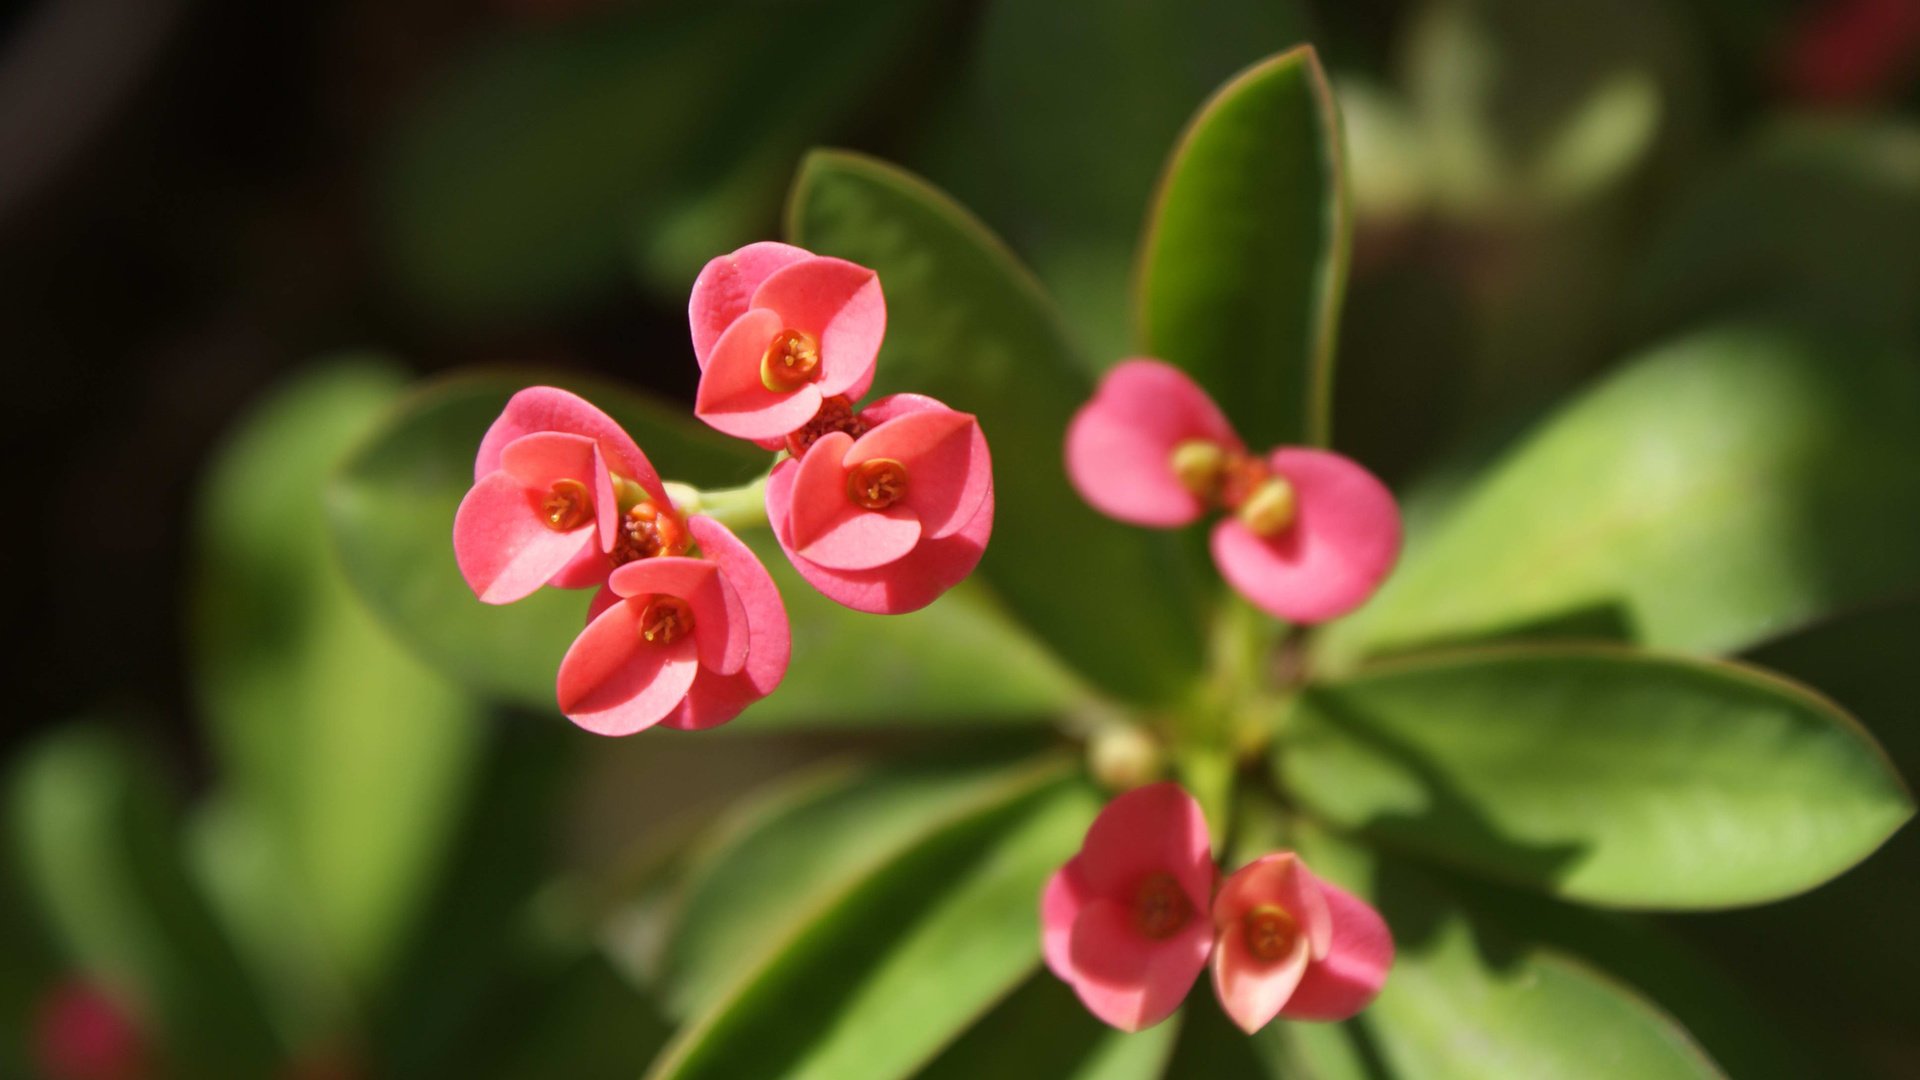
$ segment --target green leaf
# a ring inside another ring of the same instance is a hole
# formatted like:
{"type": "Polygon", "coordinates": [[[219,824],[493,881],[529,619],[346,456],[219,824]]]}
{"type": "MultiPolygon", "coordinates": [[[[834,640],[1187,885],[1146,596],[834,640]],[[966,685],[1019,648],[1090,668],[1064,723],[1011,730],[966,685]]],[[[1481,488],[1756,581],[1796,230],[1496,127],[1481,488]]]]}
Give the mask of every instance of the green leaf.
{"type": "Polygon", "coordinates": [[[1352,228],[1338,109],[1314,48],[1304,45],[1264,61],[1233,79],[1206,104],[1188,127],[1165,173],[1140,256],[1138,313],[1144,351],[1187,369],[1224,409],[1240,434],[1254,447],[1328,442],[1335,346],[1350,253],[1352,228]]]}
{"type": "Polygon", "coordinates": [[[1162,1075],[1179,1029],[1178,1021],[1169,1021],[1140,1033],[1123,1033],[1098,1022],[1064,982],[1043,969],[917,1075],[919,1080],[976,1080],[985,1076],[1001,1080],[1155,1080],[1162,1075]]]}
{"type": "Polygon", "coordinates": [[[996,757],[974,760],[943,755],[937,760],[897,763],[884,768],[829,765],[778,786],[735,811],[691,870],[675,904],[681,913],[669,937],[664,959],[669,1010],[685,1018],[709,1007],[745,974],[759,967],[821,907],[877,873],[934,834],[1061,776],[1064,766],[1057,760],[1007,762],[996,757]]]}
{"type": "Polygon", "coordinates": [[[1569,898],[1621,907],[1708,908],[1763,902],[1809,889],[1864,859],[1913,814],[1913,801],[1876,743],[1840,708],[1795,684],[1743,666],[1661,657],[1605,647],[1545,646],[1467,651],[1395,664],[1305,693],[1276,759],[1284,783],[1317,815],[1340,826],[1365,830],[1386,843],[1569,898]]]}
{"type": "Polygon", "coordinates": [[[1026,792],[945,830],[824,906],[759,969],[684,1031],[651,1073],[653,1077],[829,1077],[839,1080],[907,1076],[923,1065],[1038,967],[1038,895],[1046,877],[1072,855],[1099,805],[1093,791],[1078,783],[1058,783],[1026,792]]]}
{"type": "Polygon", "coordinates": [[[404,377],[391,366],[355,359],[331,364],[286,385],[249,415],[231,436],[207,478],[198,516],[197,684],[236,798],[263,818],[265,858],[276,859],[285,901],[307,909],[284,923],[317,927],[324,944],[313,951],[362,989],[378,980],[418,910],[467,787],[484,730],[473,703],[402,650],[359,603],[327,544],[322,498],[329,470],[399,393],[404,377]]]}
{"type": "Polygon", "coordinates": [[[801,8],[768,0],[727,4],[618,6],[534,31],[523,27],[483,43],[435,83],[399,128],[381,178],[383,242],[400,282],[412,295],[443,317],[479,322],[530,318],[617,292],[628,276],[627,245],[638,224],[643,265],[654,280],[684,289],[705,259],[753,238],[777,210],[779,179],[810,143],[842,127],[899,63],[902,49],[925,28],[925,0],[876,5],[866,0],[830,0],[801,8]],[[793,76],[800,57],[806,77],[793,76]]]}
{"type": "MultiPolygon", "coordinates": [[[[537,373],[455,376],[428,384],[402,401],[344,463],[329,491],[330,524],[349,576],[380,617],[423,658],[467,687],[547,712],[554,711],[554,682],[561,659],[583,625],[589,594],[550,589],[508,606],[478,603],[457,570],[450,541],[453,514],[472,481],[472,461],[482,436],[513,393],[531,384],[559,384],[582,394],[627,427],[664,476],[708,488],[746,482],[771,461],[763,452],[697,424],[686,410],[599,382],[537,373]]],[[[793,656],[785,683],[729,730],[765,730],[798,724],[848,726],[909,720],[1038,720],[1082,696],[1075,682],[1003,617],[985,596],[964,586],[922,612],[885,618],[855,613],[826,600],[800,579],[767,533],[745,535],[776,579],[792,622],[793,656]]]]}
{"type": "Polygon", "coordinates": [[[1580,1078],[1703,1078],[1723,1075],[1676,1022],[1626,986],[1556,950],[1518,940],[1450,894],[1442,882],[1405,863],[1375,858],[1320,829],[1302,830],[1301,851],[1318,874],[1372,901],[1381,911],[1396,938],[1396,961],[1379,998],[1359,1016],[1388,1074],[1406,1080],[1478,1080],[1489,1076],[1580,1078]]]}
{"type": "Polygon", "coordinates": [[[979,416],[995,456],[996,528],[980,570],[1014,614],[1082,674],[1109,692],[1131,699],[1168,700],[1188,687],[1201,665],[1201,607],[1191,555],[1171,538],[1112,522],[1094,513],[1071,488],[1064,473],[1062,446],[1068,419],[1093,391],[1040,287],[997,239],[957,204],[915,177],[875,160],[841,152],[816,152],[806,160],[789,203],[788,236],[795,244],[877,268],[886,292],[889,322],[874,393],[914,390],[979,416]]]}
{"type": "Polygon", "coordinates": [[[160,1043],[163,1059],[191,1065],[200,1075],[269,1076],[281,1053],[259,1004],[259,993],[183,864],[177,804],[151,770],[157,756],[98,726],[66,727],[25,750],[9,776],[6,819],[26,890],[43,923],[51,927],[73,969],[111,989],[134,1010],[144,1029],[160,1043]]]}
{"type": "Polygon", "coordinates": [[[1920,246],[1920,127],[1887,120],[1799,119],[1762,128],[1725,166],[1712,172],[1680,199],[1656,231],[1628,298],[1628,323],[1642,338],[1697,323],[1702,319],[1754,311],[1791,314],[1872,337],[1912,345],[1920,333],[1920,271],[1910,254],[1920,246]]]}
{"type": "Polygon", "coordinates": [[[1142,0],[1102,8],[1097,19],[1071,4],[994,0],[977,23],[978,39],[958,106],[923,147],[924,171],[999,229],[1049,286],[1081,341],[1088,344],[1096,371],[1133,348],[1130,261],[1162,161],[1194,105],[1246,65],[1307,37],[1307,14],[1292,0],[1214,0],[1201,19],[1181,0],[1142,0]],[[1142,58],[1144,62],[1114,63],[1115,57],[1142,58]]]}
{"type": "MultiPolygon", "coordinates": [[[[1821,889],[1777,905],[1691,922],[1687,927],[1742,981],[1797,1019],[1819,1023],[1833,1046],[1854,1047],[1880,1060],[1885,1047],[1916,1047],[1909,993],[1915,956],[1920,956],[1920,925],[1910,915],[1920,908],[1920,829],[1904,829],[1863,865],[1821,889]]],[[[1749,658],[1816,685],[1859,716],[1880,737],[1897,767],[1907,776],[1920,775],[1920,718],[1915,715],[1910,669],[1897,659],[1920,655],[1920,600],[1912,600],[1850,613],[1765,646],[1749,658]]]]}
{"type": "Polygon", "coordinates": [[[1733,651],[1834,609],[1920,584],[1920,471],[1895,466],[1920,457],[1920,368],[1906,358],[1761,325],[1741,325],[1700,333],[1650,352],[1538,426],[1431,530],[1411,534],[1401,568],[1367,607],[1328,631],[1323,661],[1342,668],[1359,656],[1438,642],[1516,634],[1577,619],[1644,644],[1711,653],[1733,651]]]}

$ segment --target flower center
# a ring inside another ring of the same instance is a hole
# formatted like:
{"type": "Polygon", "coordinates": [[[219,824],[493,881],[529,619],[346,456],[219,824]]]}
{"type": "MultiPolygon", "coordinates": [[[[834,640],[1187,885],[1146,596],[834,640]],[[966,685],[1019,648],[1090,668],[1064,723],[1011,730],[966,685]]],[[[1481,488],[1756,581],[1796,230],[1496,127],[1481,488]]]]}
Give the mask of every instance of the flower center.
{"type": "Polygon", "coordinates": [[[856,504],[866,509],[877,510],[892,506],[906,496],[908,481],[907,471],[902,463],[892,459],[876,458],[859,463],[849,471],[847,485],[849,498],[856,504]]]}
{"type": "Polygon", "coordinates": [[[1138,889],[1134,901],[1134,917],[1138,929],[1150,939],[1161,940],[1171,937],[1190,922],[1194,913],[1192,903],[1176,879],[1170,873],[1158,872],[1145,877],[1138,889]]]}
{"type": "Polygon", "coordinates": [[[541,505],[541,513],[546,526],[557,532],[571,531],[589,522],[594,514],[593,499],[587,487],[578,480],[562,479],[554,483],[541,505]]]}
{"type": "Polygon", "coordinates": [[[1260,459],[1202,438],[1178,443],[1170,456],[1170,467],[1184,488],[1210,505],[1236,514],[1251,531],[1262,537],[1274,537],[1292,525],[1297,515],[1297,498],[1292,485],[1260,459]]]}
{"type": "Polygon", "coordinates": [[[689,604],[681,598],[663,594],[650,597],[643,609],[638,622],[638,632],[644,642],[653,645],[667,645],[691,633],[694,626],[693,612],[689,604]]]}
{"type": "Polygon", "coordinates": [[[856,414],[849,399],[841,394],[824,399],[814,418],[803,427],[787,436],[786,444],[789,454],[796,459],[802,457],[818,439],[832,432],[844,432],[857,439],[869,429],[869,425],[856,414]]]}
{"type": "Polygon", "coordinates": [[[772,392],[786,392],[819,378],[820,355],[817,341],[807,333],[789,328],[781,331],[773,337],[763,356],[761,371],[763,385],[772,392]]]}
{"type": "Polygon", "coordinates": [[[663,511],[652,502],[639,502],[629,509],[620,520],[611,557],[616,567],[640,559],[663,555],[680,555],[689,547],[688,534],[680,518],[671,510],[663,511]]]}
{"type": "Polygon", "coordinates": [[[1243,915],[1243,928],[1248,949],[1257,958],[1264,961],[1276,961],[1290,954],[1296,947],[1300,933],[1297,921],[1284,909],[1275,905],[1262,905],[1243,915]]]}

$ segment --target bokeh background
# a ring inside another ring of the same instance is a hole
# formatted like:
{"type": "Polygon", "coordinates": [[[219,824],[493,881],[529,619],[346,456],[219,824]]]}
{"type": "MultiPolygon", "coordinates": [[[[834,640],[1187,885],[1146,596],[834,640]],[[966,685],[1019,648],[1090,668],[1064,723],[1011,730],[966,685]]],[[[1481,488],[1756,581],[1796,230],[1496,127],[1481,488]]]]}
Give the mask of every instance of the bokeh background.
{"type": "MultiPolygon", "coordinates": [[[[83,866],[57,887],[110,944],[82,950],[9,870],[0,893],[0,1075],[30,1074],[56,1000],[84,980],[133,1016],[130,1059],[185,1075],[420,1075],[477,1061],[530,1075],[629,1075],[654,1045],[642,998],[607,961],[532,945],[444,981],[450,960],[500,930],[487,913],[566,889],[603,887],[756,780],[868,739],[735,738],[717,753],[678,738],[596,742],[548,716],[481,708],[430,682],[351,601],[309,581],[330,556],[314,494],[337,447],[328,430],[248,456],[242,418],[330,357],[376,355],[414,375],[504,363],[599,375],[688,399],[695,375],[682,312],[691,277],[708,256],[778,232],[782,192],[808,146],[850,146],[914,168],[970,205],[1037,269],[1093,356],[1123,356],[1129,344],[1128,267],[1157,171],[1183,122],[1211,89],[1244,65],[1303,39],[1316,43],[1337,81],[1351,145],[1359,233],[1344,323],[1337,425],[1340,446],[1400,485],[1472,461],[1615,358],[1714,314],[1762,307],[1896,349],[1920,344],[1920,10],[1913,0],[1356,0],[1342,3],[1017,0],[505,0],[248,4],[230,0],[27,0],[0,11],[0,331],[7,454],[25,527],[12,528],[5,764],[64,736],[56,782],[127,788],[128,844],[184,812],[198,834],[219,835],[220,808],[273,797],[267,777],[338,768],[347,778],[293,780],[319,805],[351,796],[410,716],[439,716],[446,768],[396,781],[418,796],[344,828],[312,872],[358,879],[361,830],[400,833],[320,956],[284,957],[296,1000],[258,1003],[260,1043],[162,1047],[155,1027],[180,1009],[126,1001],[165,929],[115,907],[165,906],[182,882],[83,866]],[[291,614],[329,606],[373,673],[364,700],[228,657],[334,638],[271,640],[291,614]],[[327,725],[328,708],[355,711],[332,756],[274,736],[276,687],[327,725]],[[565,1023],[592,1030],[592,1010],[534,1009],[562,984],[613,1011],[620,1034],[583,1056],[565,1023]],[[262,608],[238,639],[222,614],[236,604],[262,608]],[[564,1067],[538,1055],[536,1038],[576,1048],[564,1067]],[[442,1006],[400,1021],[394,1003],[424,996],[442,1006]],[[286,557],[266,570],[237,568],[263,547],[286,557]]],[[[1911,978],[1868,986],[1799,1002],[1882,1076],[1920,1070],[1911,978]]],[[[1886,954],[1920,959],[1909,912],[1886,954]]],[[[182,880],[223,862],[202,839],[182,880]]],[[[369,414],[394,369],[367,366],[369,414]]],[[[185,1005],[187,1030],[234,1003],[185,1005]]],[[[278,430],[300,410],[279,398],[278,430]]]]}

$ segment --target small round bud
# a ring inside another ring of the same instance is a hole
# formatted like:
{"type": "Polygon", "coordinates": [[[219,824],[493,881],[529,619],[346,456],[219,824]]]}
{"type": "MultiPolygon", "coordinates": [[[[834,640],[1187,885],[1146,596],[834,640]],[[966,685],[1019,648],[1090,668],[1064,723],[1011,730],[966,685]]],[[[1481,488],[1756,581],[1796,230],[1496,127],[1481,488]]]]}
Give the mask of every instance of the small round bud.
{"type": "Polygon", "coordinates": [[[1157,741],[1144,730],[1131,724],[1117,723],[1099,729],[1091,738],[1088,750],[1090,771],[1097,783],[1108,790],[1122,792],[1146,785],[1160,779],[1164,768],[1164,756],[1157,741]]]}

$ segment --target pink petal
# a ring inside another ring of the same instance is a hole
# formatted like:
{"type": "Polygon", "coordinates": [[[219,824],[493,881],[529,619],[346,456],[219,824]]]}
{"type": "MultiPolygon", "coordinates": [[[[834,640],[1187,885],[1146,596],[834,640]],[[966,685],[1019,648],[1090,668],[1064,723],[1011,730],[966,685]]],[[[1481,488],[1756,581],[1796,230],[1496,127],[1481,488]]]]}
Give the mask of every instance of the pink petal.
{"type": "Polygon", "coordinates": [[[1078,970],[1072,963],[1070,945],[1073,926],[1083,908],[1093,897],[1079,877],[1076,858],[1070,860],[1050,877],[1043,890],[1041,903],[1042,949],[1045,962],[1056,976],[1071,983],[1078,978],[1078,970]]]}
{"type": "Polygon", "coordinates": [[[1260,538],[1233,517],[1217,522],[1211,538],[1215,561],[1227,581],[1252,603],[1278,618],[1297,623],[1318,623],[1344,614],[1366,601],[1392,569],[1401,545],[1401,519],[1393,496],[1377,478],[1353,461],[1330,451],[1285,447],[1269,457],[1270,467],[1294,486],[1297,509],[1293,524],[1273,538],[1260,538]]]}
{"type": "Polygon", "coordinates": [[[684,599],[693,611],[694,635],[701,665],[723,675],[736,673],[745,663],[749,642],[748,618],[734,590],[723,581],[718,565],[708,560],[677,556],[658,556],[627,563],[613,571],[608,586],[621,597],[640,597],[663,594],[684,599]]]}
{"type": "Polygon", "coordinates": [[[1175,527],[1191,523],[1202,514],[1206,505],[1182,485],[1171,467],[1171,456],[1178,445],[1189,440],[1208,440],[1238,451],[1242,444],[1217,406],[1183,371],[1157,360],[1133,359],[1115,366],[1102,380],[1094,396],[1073,418],[1067,432],[1065,454],[1067,473],[1081,496],[1098,511],[1120,520],[1151,527],[1175,527]]]}
{"type": "Polygon", "coordinates": [[[695,413],[699,418],[721,432],[745,439],[768,439],[781,437],[805,425],[817,413],[822,399],[818,383],[805,383],[788,392],[770,391],[762,381],[762,364],[769,342],[783,329],[779,316],[770,310],[757,308],[748,311],[727,328],[714,347],[696,393],[695,413]]]}
{"type": "Polygon", "coordinates": [[[1212,908],[1216,925],[1222,928],[1241,919],[1247,912],[1264,905],[1277,905],[1292,915],[1304,931],[1312,959],[1322,959],[1327,955],[1332,935],[1331,915],[1318,883],[1294,853],[1281,852],[1262,856],[1236,871],[1222,884],[1212,908]]]}
{"type": "Polygon", "coordinates": [[[1181,932],[1163,940],[1151,940],[1137,931],[1129,908],[1102,896],[1087,903],[1074,923],[1069,938],[1069,958],[1074,974],[1068,980],[1084,1005],[1099,1019],[1123,1031],[1138,1031],[1163,1021],[1179,1007],[1206,963],[1212,943],[1207,919],[1195,917],[1181,932]]]}
{"type": "Polygon", "coordinates": [[[841,259],[815,256],[778,269],[766,278],[754,295],[750,306],[778,311],[784,327],[799,330],[813,336],[820,344],[821,377],[816,385],[823,396],[845,395],[857,399],[869,388],[886,324],[885,304],[877,274],[872,270],[841,259]]]}
{"type": "Polygon", "coordinates": [[[951,411],[947,405],[930,396],[912,393],[896,393],[875,400],[859,411],[860,418],[872,427],[900,417],[926,411],[951,411]]]}
{"type": "Polygon", "coordinates": [[[1238,920],[1220,929],[1213,957],[1213,981],[1217,996],[1223,1008],[1239,1027],[1251,1035],[1277,1016],[1295,993],[1309,966],[1309,944],[1304,936],[1298,938],[1285,956],[1277,960],[1263,960],[1253,954],[1238,920]]]}
{"type": "Polygon", "coordinates": [[[641,640],[638,627],[641,605],[629,600],[610,607],[584,629],[563,658],[557,681],[557,698],[561,712],[582,728],[603,735],[626,735],[645,729],[668,715],[686,694],[699,667],[694,640],[682,638],[665,645],[651,645],[641,640]]]}
{"type": "Polygon", "coordinates": [[[546,583],[550,586],[565,589],[598,589],[604,586],[614,565],[607,553],[596,543],[584,544],[578,555],[546,583]]]}
{"type": "Polygon", "coordinates": [[[1154,873],[1171,873],[1192,901],[1200,923],[1211,907],[1215,874],[1206,822],[1199,804],[1176,783],[1162,782],[1125,792],[1109,802],[1090,827],[1080,856],[1082,877],[1095,893],[1109,897],[1131,897],[1142,879],[1154,873]]]}
{"type": "Polygon", "coordinates": [[[479,480],[463,499],[457,512],[452,535],[456,559],[465,580],[483,603],[502,604],[525,598],[567,567],[584,551],[597,551],[594,531],[586,526],[564,533],[548,528],[535,503],[535,496],[506,472],[495,472],[479,480]]]}
{"type": "Polygon", "coordinates": [[[528,388],[515,394],[484,436],[476,459],[475,480],[500,468],[500,456],[506,445],[527,434],[552,431],[585,436],[596,441],[613,470],[637,483],[658,503],[671,506],[653,466],[627,433],[606,414],[583,399],[567,391],[545,386],[528,388]]]}
{"type": "Polygon", "coordinates": [[[893,563],[911,552],[922,536],[920,521],[904,503],[873,511],[855,504],[847,493],[847,471],[844,461],[854,441],[844,432],[832,432],[818,440],[800,461],[792,483],[788,522],[797,553],[811,562],[835,570],[867,570],[893,563]]]}
{"type": "Polygon", "coordinates": [[[767,509],[776,537],[797,572],[824,596],[851,609],[878,614],[898,614],[922,609],[972,573],[983,554],[992,532],[995,504],[991,487],[974,518],[952,535],[938,540],[923,539],[910,554],[882,568],[857,571],[834,570],[811,562],[796,553],[788,521],[793,480],[799,464],[790,460],[780,463],[771,473],[766,498],[767,509]]]}
{"type": "Polygon", "coordinates": [[[704,371],[714,344],[730,324],[749,309],[753,294],[767,277],[781,268],[812,256],[803,249],[776,242],[757,242],[710,260],[695,279],[689,304],[689,319],[693,346],[698,364],[704,371]]]}
{"type": "Polygon", "coordinates": [[[751,550],[722,525],[711,519],[698,516],[688,519],[688,527],[706,558],[714,561],[739,598],[751,636],[746,664],[739,673],[724,677],[703,669],[681,706],[661,722],[666,726],[695,731],[730,721],[747,706],[771,693],[783,679],[790,658],[790,629],[786,612],[774,581],[751,550]]]}
{"type": "Polygon", "coordinates": [[[1333,929],[1328,957],[1310,965],[1302,981],[1280,1013],[1286,1017],[1305,1020],[1334,1021],[1349,1018],[1369,1004],[1383,986],[1393,962],[1394,947],[1390,931],[1377,911],[1361,900],[1338,887],[1316,878],[1329,907],[1333,929]]]}
{"type": "Polygon", "coordinates": [[[538,499],[558,482],[571,481],[587,486],[591,491],[601,551],[612,551],[618,516],[618,507],[606,461],[597,443],[584,436],[555,432],[538,432],[521,437],[504,447],[500,456],[501,470],[513,476],[538,499]]]}
{"type": "Polygon", "coordinates": [[[974,416],[944,408],[917,411],[881,423],[856,440],[844,461],[849,466],[881,457],[901,462],[908,474],[906,498],[901,502],[917,516],[923,534],[935,539],[952,534],[974,517],[991,484],[991,463],[986,441],[974,416]]]}

